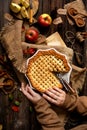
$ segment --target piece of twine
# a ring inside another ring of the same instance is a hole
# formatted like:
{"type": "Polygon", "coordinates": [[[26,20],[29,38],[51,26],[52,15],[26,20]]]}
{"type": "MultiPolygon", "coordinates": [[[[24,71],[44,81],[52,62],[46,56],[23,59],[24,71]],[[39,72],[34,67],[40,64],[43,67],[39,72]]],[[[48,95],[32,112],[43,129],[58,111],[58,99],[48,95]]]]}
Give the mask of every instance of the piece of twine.
{"type": "Polygon", "coordinates": [[[72,48],[74,52],[75,53],[80,56],[83,57],[81,56],[83,55],[78,52],[76,52],[75,43],[75,38],[76,38],[75,34],[71,31],[66,31],[65,36],[66,36],[68,43],[69,41],[70,47],[71,48],[72,48]]]}
{"type": "Polygon", "coordinates": [[[68,41],[70,43],[70,47],[74,50],[75,38],[75,36],[73,32],[71,31],[66,31],[65,35],[67,39],[67,43],[68,41]]]}

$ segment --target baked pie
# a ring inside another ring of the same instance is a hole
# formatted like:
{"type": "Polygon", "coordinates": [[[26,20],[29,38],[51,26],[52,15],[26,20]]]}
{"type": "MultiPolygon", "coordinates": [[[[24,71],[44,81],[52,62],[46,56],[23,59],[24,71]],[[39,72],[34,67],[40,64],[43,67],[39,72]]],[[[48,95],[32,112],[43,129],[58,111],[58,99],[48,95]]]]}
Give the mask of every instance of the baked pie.
{"type": "Polygon", "coordinates": [[[70,66],[67,60],[65,55],[64,55],[52,48],[51,49],[39,50],[30,58],[28,59],[27,64],[27,70],[26,75],[29,80],[30,83],[33,88],[34,88],[40,92],[45,92],[47,89],[55,87],[55,86],[61,89],[62,89],[63,86],[62,85],[59,80],[54,74],[54,72],[57,73],[65,73],[69,72],[70,68],[70,66]]]}

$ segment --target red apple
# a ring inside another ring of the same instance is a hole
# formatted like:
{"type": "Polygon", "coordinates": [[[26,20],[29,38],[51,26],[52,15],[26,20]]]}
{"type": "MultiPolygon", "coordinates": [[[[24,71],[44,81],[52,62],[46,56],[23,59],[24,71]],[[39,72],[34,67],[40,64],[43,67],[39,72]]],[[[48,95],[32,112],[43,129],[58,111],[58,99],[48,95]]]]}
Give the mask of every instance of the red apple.
{"type": "Polygon", "coordinates": [[[30,54],[31,57],[36,51],[36,49],[34,48],[30,48],[26,51],[30,54]]]}
{"type": "Polygon", "coordinates": [[[50,15],[48,14],[44,14],[46,13],[42,14],[38,17],[38,22],[41,26],[46,27],[50,26],[52,22],[52,19],[50,15]]]}
{"type": "Polygon", "coordinates": [[[35,28],[30,27],[30,28],[26,30],[25,37],[25,39],[29,42],[34,42],[38,39],[39,35],[39,31],[35,28]]]}
{"type": "Polygon", "coordinates": [[[29,56],[27,55],[32,56],[36,51],[36,49],[34,48],[27,48],[23,50],[23,54],[26,56],[29,56]]]}

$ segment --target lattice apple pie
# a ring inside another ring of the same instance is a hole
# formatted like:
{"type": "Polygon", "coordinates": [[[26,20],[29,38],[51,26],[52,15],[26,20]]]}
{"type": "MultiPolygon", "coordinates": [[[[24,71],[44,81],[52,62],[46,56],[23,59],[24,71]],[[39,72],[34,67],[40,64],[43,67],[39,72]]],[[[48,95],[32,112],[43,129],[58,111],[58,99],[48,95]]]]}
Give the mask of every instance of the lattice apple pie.
{"type": "Polygon", "coordinates": [[[70,65],[69,65],[65,55],[62,54],[56,51],[55,49],[51,48],[52,49],[42,50],[38,50],[35,55],[34,55],[30,58],[28,59],[27,64],[27,70],[26,75],[30,82],[33,87],[34,88],[40,92],[45,92],[47,89],[55,87],[55,86],[61,89],[62,89],[63,86],[62,85],[59,80],[54,74],[53,72],[61,73],[65,73],[69,72],[70,68],[70,65]]]}

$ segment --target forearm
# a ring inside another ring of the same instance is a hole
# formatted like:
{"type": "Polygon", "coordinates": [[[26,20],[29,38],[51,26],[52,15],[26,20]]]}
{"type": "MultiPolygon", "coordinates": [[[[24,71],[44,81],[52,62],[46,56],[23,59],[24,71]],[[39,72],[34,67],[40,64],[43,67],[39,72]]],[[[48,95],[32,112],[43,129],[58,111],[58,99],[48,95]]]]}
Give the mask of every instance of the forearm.
{"type": "Polygon", "coordinates": [[[64,102],[63,107],[69,111],[71,111],[75,110],[81,114],[83,115],[87,115],[87,97],[85,96],[80,96],[79,98],[79,96],[75,94],[76,95],[66,95],[65,104],[64,102]]]}
{"type": "Polygon", "coordinates": [[[40,123],[41,123],[42,127],[43,130],[54,130],[52,129],[57,130],[61,130],[59,129],[63,130],[64,130],[64,129],[59,119],[57,114],[53,111],[50,104],[43,98],[37,103],[39,104],[35,105],[35,109],[37,114],[37,118],[40,123]]]}

